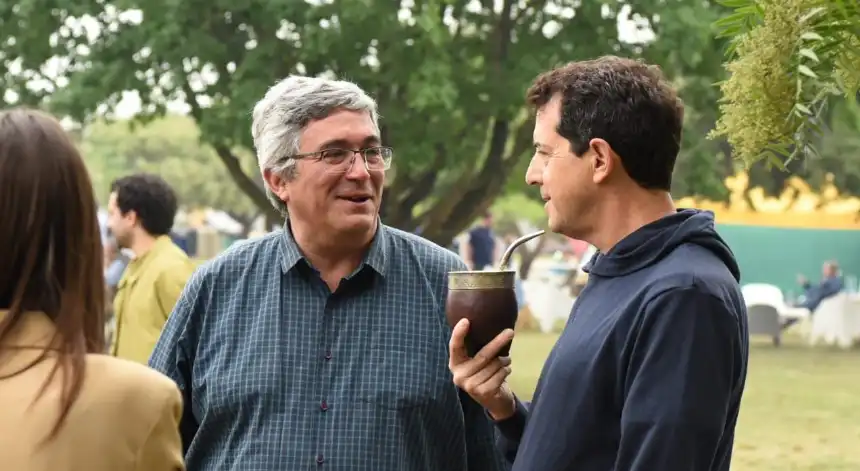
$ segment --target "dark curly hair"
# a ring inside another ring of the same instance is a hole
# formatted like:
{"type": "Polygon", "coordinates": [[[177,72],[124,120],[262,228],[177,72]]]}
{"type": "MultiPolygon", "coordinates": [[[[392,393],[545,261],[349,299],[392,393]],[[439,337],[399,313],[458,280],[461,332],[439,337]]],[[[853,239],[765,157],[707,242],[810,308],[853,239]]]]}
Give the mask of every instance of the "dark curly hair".
{"type": "Polygon", "coordinates": [[[572,152],[581,156],[588,148],[590,139],[600,138],[606,141],[618,155],[627,174],[643,188],[669,191],[675,162],[680,148],[684,108],[676,92],[664,78],[659,68],[639,61],[612,56],[604,56],[597,59],[570,63],[547,72],[537,77],[527,93],[527,102],[535,108],[543,108],[556,94],[561,94],[561,116],[557,132],[570,142],[572,152]]]}
{"type": "Polygon", "coordinates": [[[177,198],[174,191],[166,181],[157,175],[142,173],[119,178],[111,183],[111,192],[116,194],[116,201],[119,209],[123,214],[134,211],[144,230],[153,236],[168,235],[173,226],[178,207],[177,198]]]}

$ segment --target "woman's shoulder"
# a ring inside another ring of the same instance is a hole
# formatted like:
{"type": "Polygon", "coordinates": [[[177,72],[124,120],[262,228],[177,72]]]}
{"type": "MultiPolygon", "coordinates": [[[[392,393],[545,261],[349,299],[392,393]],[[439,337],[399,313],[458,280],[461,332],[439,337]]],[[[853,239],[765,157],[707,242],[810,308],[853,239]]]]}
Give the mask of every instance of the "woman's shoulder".
{"type": "Polygon", "coordinates": [[[116,399],[132,400],[137,403],[159,408],[181,403],[181,396],[177,386],[173,380],[149,367],[138,363],[101,354],[89,354],[87,358],[87,382],[86,389],[96,396],[109,396],[116,399]]]}

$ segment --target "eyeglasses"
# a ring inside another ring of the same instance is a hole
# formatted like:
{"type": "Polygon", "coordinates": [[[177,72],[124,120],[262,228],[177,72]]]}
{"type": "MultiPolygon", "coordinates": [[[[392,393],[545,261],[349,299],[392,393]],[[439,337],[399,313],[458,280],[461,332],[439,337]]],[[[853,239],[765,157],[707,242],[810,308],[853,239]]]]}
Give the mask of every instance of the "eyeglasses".
{"type": "Polygon", "coordinates": [[[383,171],[390,168],[393,156],[393,149],[389,147],[378,146],[358,150],[348,149],[333,148],[315,152],[293,155],[292,158],[299,159],[313,159],[322,163],[327,166],[327,173],[347,173],[354,163],[357,155],[361,155],[367,171],[383,171]]]}

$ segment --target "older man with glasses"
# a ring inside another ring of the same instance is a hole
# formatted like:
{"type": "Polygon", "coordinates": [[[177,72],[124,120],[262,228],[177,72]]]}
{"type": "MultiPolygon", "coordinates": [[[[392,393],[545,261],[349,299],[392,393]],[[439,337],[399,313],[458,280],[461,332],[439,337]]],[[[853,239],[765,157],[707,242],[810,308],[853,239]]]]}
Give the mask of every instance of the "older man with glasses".
{"type": "Polygon", "coordinates": [[[287,217],[284,230],[235,246],[200,269],[190,281],[166,327],[149,364],[176,380],[184,394],[186,409],[182,424],[188,470],[257,471],[324,469],[343,471],[494,471],[504,469],[504,461],[493,447],[493,427],[480,406],[453,385],[447,366],[450,331],[444,317],[447,271],[466,269],[457,255],[416,236],[383,225],[378,215],[387,170],[392,163],[393,151],[380,140],[376,102],[356,85],[342,81],[292,76],[273,86],[253,110],[252,132],[269,200],[287,217]]]}

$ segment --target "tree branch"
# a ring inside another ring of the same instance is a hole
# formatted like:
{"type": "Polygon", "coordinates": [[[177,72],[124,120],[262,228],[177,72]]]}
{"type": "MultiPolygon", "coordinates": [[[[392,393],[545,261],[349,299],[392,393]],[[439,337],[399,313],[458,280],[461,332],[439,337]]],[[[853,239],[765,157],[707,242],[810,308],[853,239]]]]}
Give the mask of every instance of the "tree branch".
{"type": "Polygon", "coordinates": [[[424,199],[433,191],[446,156],[445,146],[441,143],[435,143],[436,150],[433,160],[427,165],[426,169],[415,175],[403,176],[406,178],[397,177],[391,191],[396,197],[396,201],[391,202],[391,198],[384,198],[383,201],[390,201],[384,205],[381,211],[387,223],[405,230],[411,230],[418,226],[413,217],[413,211],[416,205],[424,199]]]}
{"type": "Polygon", "coordinates": [[[517,130],[510,151],[505,159],[506,165],[511,165],[519,159],[524,154],[530,150],[533,150],[533,133],[535,122],[534,117],[532,114],[517,130]]]}
{"type": "Polygon", "coordinates": [[[509,135],[510,121],[497,115],[494,121],[487,155],[481,168],[477,175],[469,178],[470,184],[468,184],[460,197],[455,199],[450,196],[445,199],[451,203],[445,204],[436,204],[426,215],[427,233],[431,234],[437,243],[447,244],[452,239],[461,223],[472,219],[488,208],[491,203],[491,196],[497,194],[507,181],[513,166],[505,165],[506,158],[505,150],[509,135]]]}
{"type": "Polygon", "coordinates": [[[512,9],[514,4],[514,0],[505,0],[503,4],[498,23],[496,36],[497,36],[496,52],[494,63],[496,76],[497,80],[502,76],[501,74],[504,70],[509,54],[511,42],[511,35],[514,23],[511,14],[512,9]]]}
{"type": "MultiPolygon", "coordinates": [[[[279,213],[273,208],[263,190],[246,174],[242,168],[238,157],[226,146],[222,143],[214,142],[212,145],[217,155],[224,165],[233,180],[242,192],[246,194],[261,211],[265,211],[268,215],[277,214],[279,213]]],[[[203,112],[195,93],[190,86],[187,76],[181,76],[181,86],[190,109],[190,114],[198,125],[202,124],[203,112]]]]}

